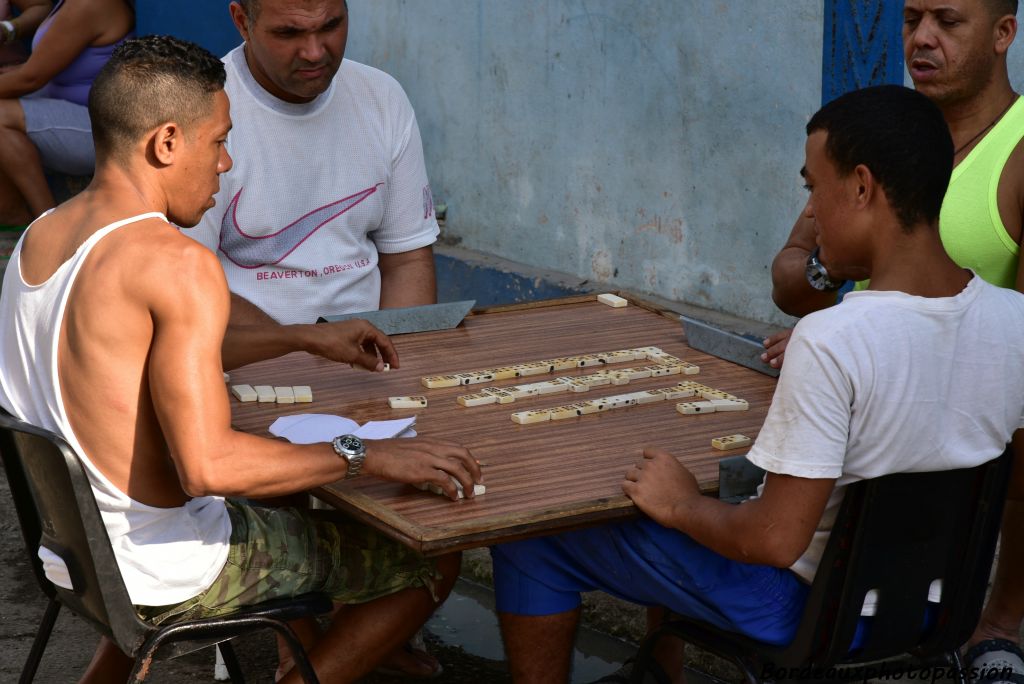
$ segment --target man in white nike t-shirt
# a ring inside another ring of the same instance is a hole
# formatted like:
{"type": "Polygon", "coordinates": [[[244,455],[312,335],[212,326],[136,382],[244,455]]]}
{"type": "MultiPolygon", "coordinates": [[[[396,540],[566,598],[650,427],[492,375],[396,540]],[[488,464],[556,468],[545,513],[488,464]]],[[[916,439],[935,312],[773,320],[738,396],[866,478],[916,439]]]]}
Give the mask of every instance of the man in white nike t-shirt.
{"type": "MultiPolygon", "coordinates": [[[[343,58],[348,34],[348,10],[346,0],[241,0],[230,4],[231,16],[245,43],[224,57],[233,128],[226,143],[235,165],[222,179],[215,206],[195,229],[186,232],[218,254],[232,293],[230,322],[223,347],[225,369],[302,349],[339,362],[341,328],[334,324],[311,325],[319,316],[435,303],[436,291],[432,246],[439,232],[424,163],[422,145],[412,106],[398,82],[379,70],[343,58]]],[[[441,665],[424,651],[403,648],[391,655],[384,666],[410,675],[433,676],[441,665]]]]}
{"type": "Polygon", "coordinates": [[[231,16],[245,42],[224,58],[234,127],[227,142],[236,167],[223,177],[216,206],[190,234],[218,254],[234,296],[228,345],[237,335],[245,339],[243,363],[299,349],[329,354],[329,327],[316,329],[317,343],[289,328],[240,328],[246,324],[270,324],[263,312],[279,324],[313,323],[318,316],[433,303],[436,295],[432,247],[439,232],[425,169],[421,139],[412,106],[396,80],[374,68],[343,59],[348,29],[348,8],[344,0],[243,0],[230,3],[231,16]]]}

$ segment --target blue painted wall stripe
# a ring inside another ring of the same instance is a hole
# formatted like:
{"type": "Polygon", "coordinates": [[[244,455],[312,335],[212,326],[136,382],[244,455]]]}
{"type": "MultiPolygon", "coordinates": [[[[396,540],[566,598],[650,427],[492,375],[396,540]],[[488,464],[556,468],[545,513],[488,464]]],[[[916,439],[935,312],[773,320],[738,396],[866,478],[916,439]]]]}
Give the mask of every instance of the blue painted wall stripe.
{"type": "Polygon", "coordinates": [[[139,35],[160,34],[168,34],[197,43],[218,56],[222,56],[241,43],[241,38],[231,21],[228,9],[229,0],[175,0],[171,3],[166,0],[136,0],[137,31],[139,35]]]}
{"type": "Polygon", "coordinates": [[[899,0],[825,0],[822,72],[822,105],[847,92],[872,85],[891,84],[902,84],[904,79],[904,66],[901,35],[903,3],[899,0]]]}

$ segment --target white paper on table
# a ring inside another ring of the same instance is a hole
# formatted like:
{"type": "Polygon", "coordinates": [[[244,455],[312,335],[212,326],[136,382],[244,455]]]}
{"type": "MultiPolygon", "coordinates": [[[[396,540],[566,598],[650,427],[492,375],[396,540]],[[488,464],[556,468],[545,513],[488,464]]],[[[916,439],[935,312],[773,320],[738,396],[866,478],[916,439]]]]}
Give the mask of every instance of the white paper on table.
{"type": "Polygon", "coordinates": [[[415,431],[411,429],[415,422],[417,417],[413,416],[408,418],[383,421],[369,421],[355,431],[355,435],[363,439],[387,439],[402,436],[415,436],[415,431]],[[409,431],[413,435],[406,435],[409,431]]]}
{"type": "Polygon", "coordinates": [[[269,431],[276,436],[282,437],[295,444],[310,444],[324,442],[331,442],[336,436],[355,433],[359,426],[355,421],[344,417],[327,414],[300,414],[280,417],[269,427],[269,431]]]}
{"type": "Polygon", "coordinates": [[[306,444],[330,442],[339,435],[352,434],[364,439],[385,439],[395,437],[414,437],[417,433],[411,428],[415,423],[415,417],[385,421],[370,421],[361,427],[354,421],[348,418],[327,414],[298,414],[279,418],[268,428],[272,435],[282,437],[295,444],[306,444]]]}

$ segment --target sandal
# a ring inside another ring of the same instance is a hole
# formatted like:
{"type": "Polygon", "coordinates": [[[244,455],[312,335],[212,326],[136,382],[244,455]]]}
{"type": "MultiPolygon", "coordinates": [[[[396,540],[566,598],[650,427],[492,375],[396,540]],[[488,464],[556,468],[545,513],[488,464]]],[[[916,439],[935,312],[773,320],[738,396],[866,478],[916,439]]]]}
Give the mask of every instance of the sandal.
{"type": "MultiPolygon", "coordinates": [[[[382,665],[374,669],[374,673],[390,677],[417,680],[430,680],[438,678],[444,671],[442,664],[434,658],[436,666],[430,674],[416,674],[399,668],[382,665]]],[[[415,655],[418,652],[427,656],[433,658],[422,646],[418,647],[414,641],[410,641],[405,643],[402,648],[406,653],[415,655]]]]}
{"type": "MultiPolygon", "coordinates": [[[[635,658],[631,657],[616,671],[593,682],[590,684],[631,684],[632,680],[635,663],[635,658]]],[[[642,679],[643,684],[671,684],[671,680],[657,661],[651,658],[649,666],[642,679]]]]}
{"type": "Polygon", "coordinates": [[[966,651],[964,661],[969,681],[973,684],[1024,684],[1024,654],[1018,645],[1011,641],[1003,639],[989,639],[979,642],[966,651]]]}

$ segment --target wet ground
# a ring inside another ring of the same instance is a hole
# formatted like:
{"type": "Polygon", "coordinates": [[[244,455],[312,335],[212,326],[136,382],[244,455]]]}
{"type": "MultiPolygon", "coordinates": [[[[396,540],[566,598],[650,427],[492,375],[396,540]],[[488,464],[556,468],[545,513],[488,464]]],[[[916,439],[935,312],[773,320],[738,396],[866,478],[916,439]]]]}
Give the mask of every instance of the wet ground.
{"type": "MultiPolygon", "coordinates": [[[[489,588],[477,582],[463,579],[446,603],[430,621],[425,632],[428,649],[438,657],[446,669],[435,684],[504,684],[509,682],[493,607],[493,595],[489,588]]],[[[31,573],[5,479],[0,468],[0,641],[0,682],[16,682],[45,607],[45,601],[31,573]]],[[[35,681],[42,684],[75,682],[88,664],[98,639],[92,628],[68,612],[62,610],[35,681]]],[[[626,642],[590,629],[581,629],[575,660],[575,682],[590,682],[617,669],[635,648],[626,642]]],[[[272,684],[277,659],[273,638],[267,633],[236,639],[236,648],[248,681],[254,684],[272,684]]],[[[158,684],[213,681],[214,655],[211,648],[178,659],[157,663],[148,681],[158,684]]],[[[366,684],[398,684],[409,680],[373,675],[365,680],[366,684]]]]}

